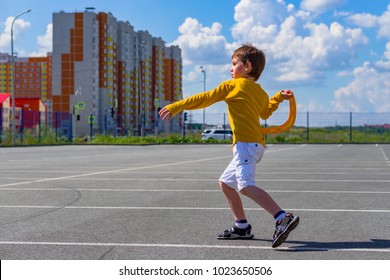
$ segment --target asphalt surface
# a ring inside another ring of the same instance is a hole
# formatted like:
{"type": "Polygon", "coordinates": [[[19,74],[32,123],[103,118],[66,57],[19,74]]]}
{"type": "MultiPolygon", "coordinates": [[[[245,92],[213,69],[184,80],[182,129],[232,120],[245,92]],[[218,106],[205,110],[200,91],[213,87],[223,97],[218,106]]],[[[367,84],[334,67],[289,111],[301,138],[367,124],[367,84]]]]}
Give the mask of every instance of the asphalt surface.
{"type": "Polygon", "coordinates": [[[233,225],[233,219],[224,197],[218,186],[217,180],[231,159],[232,148],[228,145],[163,145],[141,146],[64,146],[0,148],[0,260],[35,260],[46,259],[62,260],[79,259],[94,260],[102,259],[117,260],[131,259],[148,260],[153,259],[176,260],[260,259],[265,260],[336,260],[340,259],[355,260],[365,259],[390,260],[390,145],[270,145],[256,173],[257,185],[268,191],[283,208],[300,216],[301,222],[279,249],[271,249],[274,222],[272,217],[247,198],[242,198],[255,236],[254,240],[217,240],[216,233],[233,225]]]}

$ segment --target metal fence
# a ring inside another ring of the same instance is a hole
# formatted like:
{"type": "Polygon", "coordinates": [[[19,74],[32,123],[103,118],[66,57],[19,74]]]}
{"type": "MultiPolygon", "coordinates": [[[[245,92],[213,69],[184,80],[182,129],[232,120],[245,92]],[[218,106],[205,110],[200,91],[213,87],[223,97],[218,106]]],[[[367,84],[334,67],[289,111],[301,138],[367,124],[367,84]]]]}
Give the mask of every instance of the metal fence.
{"type": "MultiPolygon", "coordinates": [[[[390,112],[386,113],[366,113],[360,112],[356,113],[350,112],[303,112],[301,111],[297,113],[296,120],[294,127],[287,132],[275,135],[267,135],[268,142],[322,143],[390,143],[390,112]]],[[[228,124],[228,120],[227,113],[211,113],[206,111],[205,124],[208,126],[214,126],[222,128],[228,124]]],[[[277,126],[283,124],[288,118],[289,113],[285,111],[276,111],[270,118],[265,121],[261,121],[262,125],[269,126],[277,126]]],[[[199,124],[203,124],[203,112],[199,111],[191,111],[189,117],[190,127],[199,127],[199,124]]]]}
{"type": "MultiPolygon", "coordinates": [[[[285,142],[326,143],[365,143],[369,142],[382,143],[390,143],[390,113],[338,113],[298,112],[294,128],[284,133],[276,135],[268,135],[267,137],[270,142],[285,142]]],[[[52,143],[57,141],[68,142],[74,141],[74,134],[73,127],[74,119],[72,114],[60,112],[39,112],[28,110],[20,110],[16,112],[16,136],[18,143],[52,143]]],[[[8,145],[12,136],[9,115],[9,110],[0,108],[0,145],[8,145]]],[[[189,111],[188,118],[186,123],[187,131],[195,135],[199,134],[199,138],[204,127],[203,122],[203,111],[189,111]]],[[[228,127],[229,123],[227,113],[212,113],[206,111],[205,118],[205,123],[207,127],[228,127]]],[[[266,122],[262,121],[262,124],[268,126],[276,126],[285,122],[288,117],[288,112],[284,111],[276,111],[266,122]]],[[[115,137],[120,136],[116,131],[107,129],[104,133],[115,137]]],[[[89,140],[96,132],[91,130],[91,134],[85,135],[89,140]]]]}

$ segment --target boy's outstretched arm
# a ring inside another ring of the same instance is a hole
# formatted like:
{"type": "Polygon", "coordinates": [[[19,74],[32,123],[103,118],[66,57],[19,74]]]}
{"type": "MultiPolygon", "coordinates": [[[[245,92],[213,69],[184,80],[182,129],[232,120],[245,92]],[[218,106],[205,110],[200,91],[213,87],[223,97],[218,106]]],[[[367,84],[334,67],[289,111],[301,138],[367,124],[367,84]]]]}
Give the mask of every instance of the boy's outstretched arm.
{"type": "Polygon", "coordinates": [[[166,120],[170,120],[172,117],[172,115],[166,107],[162,108],[159,112],[159,117],[163,120],[168,119],[166,120]]]}

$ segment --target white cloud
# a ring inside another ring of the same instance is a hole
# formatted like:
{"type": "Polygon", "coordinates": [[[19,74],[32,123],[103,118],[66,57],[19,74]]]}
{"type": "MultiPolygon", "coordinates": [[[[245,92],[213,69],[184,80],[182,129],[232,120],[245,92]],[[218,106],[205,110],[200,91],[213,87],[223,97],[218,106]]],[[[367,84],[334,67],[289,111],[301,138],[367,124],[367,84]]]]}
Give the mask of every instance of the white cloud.
{"type": "MultiPolygon", "coordinates": [[[[14,19],[14,17],[8,17],[4,23],[5,27],[3,31],[0,35],[0,51],[10,53],[11,45],[11,28],[12,22],[14,19]]],[[[31,24],[23,19],[16,19],[13,26],[13,36],[14,42],[21,36],[23,35],[25,30],[31,27],[31,24]]]]}
{"type": "Polygon", "coordinates": [[[52,46],[53,38],[52,40],[53,30],[53,25],[52,23],[47,25],[46,33],[43,35],[41,35],[37,36],[38,50],[38,52],[34,53],[30,53],[29,56],[46,56],[47,54],[47,52],[51,52],[52,50],[52,46]]]}
{"type": "MultiPolygon", "coordinates": [[[[347,28],[337,22],[333,22],[329,26],[323,23],[314,23],[307,11],[297,10],[281,1],[261,0],[242,0],[235,8],[235,18],[237,22],[232,29],[233,38],[242,42],[251,42],[266,51],[269,64],[276,72],[275,79],[281,82],[318,82],[325,77],[325,70],[347,67],[356,55],[358,49],[368,43],[368,39],[359,28],[347,28]]],[[[335,7],[340,2],[330,1],[309,2],[305,1],[307,5],[312,4],[312,10],[314,11],[317,4],[325,8],[335,7]]]]}
{"type": "Polygon", "coordinates": [[[200,81],[198,77],[199,73],[199,68],[196,68],[198,69],[191,70],[186,73],[183,74],[183,81],[188,82],[190,82],[191,85],[195,80],[195,84],[196,83],[200,81]]]}
{"type": "Polygon", "coordinates": [[[390,61],[390,42],[388,42],[386,46],[386,50],[384,54],[385,58],[390,61]]]}
{"type": "Polygon", "coordinates": [[[351,71],[344,70],[342,71],[337,72],[337,74],[335,74],[339,77],[343,77],[350,76],[354,73],[349,72],[351,71]]]}
{"type": "Polygon", "coordinates": [[[365,62],[362,67],[357,67],[353,72],[355,79],[346,86],[339,89],[334,92],[334,99],[332,103],[334,107],[337,111],[346,111],[361,112],[365,111],[374,112],[390,112],[390,51],[390,42],[388,42],[386,46],[386,50],[384,54],[385,60],[381,60],[373,63],[369,62],[365,62]]]}
{"type": "Polygon", "coordinates": [[[390,4],[389,4],[386,11],[381,15],[380,16],[374,15],[368,13],[364,13],[352,14],[348,13],[347,16],[347,20],[352,23],[360,27],[365,28],[378,28],[377,34],[379,38],[385,38],[390,39],[390,4]]]}
{"type": "Polygon", "coordinates": [[[385,38],[390,39],[390,3],[387,7],[387,9],[381,17],[379,17],[379,22],[380,28],[379,26],[378,36],[381,37],[385,38]]]}
{"type": "Polygon", "coordinates": [[[184,65],[187,65],[195,63],[212,63],[216,64],[221,63],[226,63],[230,57],[226,49],[227,43],[226,38],[221,34],[222,26],[220,23],[213,23],[210,28],[204,26],[196,19],[188,17],[185,21],[179,28],[180,35],[172,44],[178,45],[182,48],[183,60],[184,65]]]}
{"type": "Polygon", "coordinates": [[[358,14],[354,14],[348,15],[348,20],[358,26],[365,28],[369,28],[377,26],[379,22],[378,19],[378,17],[374,15],[366,13],[362,13],[358,14]]]}
{"type": "Polygon", "coordinates": [[[257,38],[257,41],[269,41],[272,37],[276,35],[277,28],[277,24],[280,23],[287,14],[287,10],[290,10],[283,1],[261,0],[242,0],[236,5],[234,18],[236,23],[232,28],[232,34],[235,39],[243,43],[250,38],[257,38]]]}
{"type": "MultiPolygon", "coordinates": [[[[388,42],[385,50],[381,59],[375,62],[366,62],[361,66],[354,69],[353,74],[354,79],[346,86],[338,89],[334,93],[334,98],[332,102],[335,109],[339,111],[351,111],[360,112],[364,111],[375,112],[390,112],[390,42],[388,42]]],[[[348,13],[344,14],[349,22],[363,28],[377,28],[377,34],[378,38],[385,38],[390,39],[390,6],[389,4],[381,16],[366,13],[354,14],[348,13]]]]}
{"type": "Polygon", "coordinates": [[[300,5],[300,7],[304,10],[305,10],[316,13],[320,13],[328,11],[333,9],[345,3],[345,0],[303,0],[300,5]]]}
{"type": "MultiPolygon", "coordinates": [[[[316,20],[315,13],[323,12],[334,8],[341,2],[331,1],[303,1],[306,10],[299,9],[283,1],[259,0],[242,0],[236,5],[234,18],[236,22],[231,29],[233,42],[228,42],[222,34],[222,27],[219,23],[215,23],[208,27],[204,26],[197,20],[193,18],[189,18],[179,27],[180,35],[174,43],[179,45],[183,51],[183,58],[186,64],[195,67],[184,78],[189,81],[202,80],[198,65],[207,66],[208,76],[219,73],[222,77],[222,70],[228,73],[231,52],[243,43],[250,42],[265,51],[267,56],[267,70],[263,79],[277,81],[283,84],[300,84],[300,86],[324,83],[327,71],[335,71],[337,77],[349,77],[353,79],[349,84],[335,91],[332,102],[333,110],[340,111],[355,112],[370,111],[381,112],[390,111],[390,78],[390,41],[379,59],[375,62],[367,62],[351,71],[350,67],[357,56],[359,50],[364,48],[370,41],[361,28],[377,27],[378,37],[390,36],[390,8],[380,16],[375,16],[368,14],[357,14],[345,13],[341,16],[349,19],[349,23],[362,22],[356,27],[349,27],[340,22],[327,23],[316,20]]],[[[323,104],[312,103],[304,105],[307,110],[324,110],[323,104]]]]}
{"type": "MultiPolygon", "coordinates": [[[[348,67],[356,56],[358,50],[368,43],[368,39],[360,28],[348,28],[337,22],[329,24],[313,22],[309,11],[297,10],[292,4],[287,4],[282,0],[242,0],[236,5],[234,18],[236,22],[231,28],[231,32],[234,42],[228,43],[226,39],[221,33],[222,27],[220,23],[215,23],[210,27],[203,26],[197,19],[187,18],[179,28],[180,36],[172,43],[179,45],[182,49],[184,65],[196,64],[217,65],[230,63],[230,53],[242,43],[249,42],[262,49],[266,52],[268,64],[267,72],[271,71],[271,76],[274,81],[296,83],[319,83],[323,81],[328,70],[342,70],[348,67]]],[[[336,7],[341,1],[303,1],[305,7],[311,11],[319,11],[336,7]]]]}

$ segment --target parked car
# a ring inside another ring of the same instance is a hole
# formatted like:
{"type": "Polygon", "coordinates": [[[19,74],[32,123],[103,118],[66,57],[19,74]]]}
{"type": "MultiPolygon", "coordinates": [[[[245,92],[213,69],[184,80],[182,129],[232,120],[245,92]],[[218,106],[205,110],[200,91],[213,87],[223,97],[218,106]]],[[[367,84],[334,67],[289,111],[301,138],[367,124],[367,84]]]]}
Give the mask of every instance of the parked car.
{"type": "Polygon", "coordinates": [[[223,130],[225,129],[206,129],[202,134],[202,140],[212,139],[221,140],[232,140],[232,136],[233,134],[231,130],[229,129],[223,130]]]}

